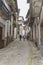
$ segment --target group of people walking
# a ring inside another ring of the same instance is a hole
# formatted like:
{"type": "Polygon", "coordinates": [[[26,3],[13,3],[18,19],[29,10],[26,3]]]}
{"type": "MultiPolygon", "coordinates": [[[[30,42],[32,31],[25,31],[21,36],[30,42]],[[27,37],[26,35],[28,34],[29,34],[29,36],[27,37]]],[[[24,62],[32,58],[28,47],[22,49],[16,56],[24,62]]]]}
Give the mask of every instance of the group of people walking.
{"type": "Polygon", "coordinates": [[[30,33],[29,35],[30,32],[28,27],[27,29],[21,27],[19,31],[19,36],[21,41],[22,38],[23,40],[27,39],[28,41],[29,37],[30,33]]]}

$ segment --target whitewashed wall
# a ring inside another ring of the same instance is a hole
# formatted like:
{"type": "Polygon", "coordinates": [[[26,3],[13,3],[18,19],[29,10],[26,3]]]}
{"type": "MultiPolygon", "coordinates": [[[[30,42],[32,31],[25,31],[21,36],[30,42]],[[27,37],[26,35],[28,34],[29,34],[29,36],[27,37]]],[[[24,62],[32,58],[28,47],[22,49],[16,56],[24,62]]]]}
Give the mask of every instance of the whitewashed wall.
{"type": "Polygon", "coordinates": [[[13,16],[11,16],[11,38],[13,35],[13,16]]]}
{"type": "Polygon", "coordinates": [[[0,25],[3,29],[3,35],[2,33],[3,37],[3,38],[7,37],[7,30],[8,32],[8,36],[10,36],[10,20],[6,20],[6,22],[3,18],[2,20],[2,17],[0,17],[0,25]]]}
{"type": "Polygon", "coordinates": [[[10,20],[6,20],[5,25],[5,37],[7,37],[7,33],[8,31],[8,36],[10,36],[10,20]]]}

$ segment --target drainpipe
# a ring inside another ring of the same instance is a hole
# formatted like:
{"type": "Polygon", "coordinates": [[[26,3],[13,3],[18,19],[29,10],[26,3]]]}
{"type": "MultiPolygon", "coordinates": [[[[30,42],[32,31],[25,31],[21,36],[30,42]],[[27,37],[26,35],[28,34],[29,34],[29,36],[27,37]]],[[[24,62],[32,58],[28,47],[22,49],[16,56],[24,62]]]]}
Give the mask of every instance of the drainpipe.
{"type": "Polygon", "coordinates": [[[8,43],[8,26],[9,22],[7,20],[7,45],[8,43]]]}
{"type": "MultiPolygon", "coordinates": [[[[17,27],[17,11],[16,13],[16,29],[17,27]]],[[[17,37],[17,28],[16,30],[16,39],[17,37]]]]}
{"type": "Polygon", "coordinates": [[[40,18],[39,21],[38,30],[39,28],[38,32],[39,38],[39,46],[40,48],[41,41],[40,37],[41,39],[41,36],[40,31],[41,33],[40,28],[40,18]]]}
{"type": "MultiPolygon", "coordinates": [[[[10,33],[10,40],[8,41],[11,41],[11,37],[13,40],[13,12],[12,11],[10,15],[9,15],[10,27],[10,31],[9,29],[10,33]]],[[[8,27],[8,26],[7,25],[7,27],[8,27]]]]}
{"type": "Polygon", "coordinates": [[[38,31],[38,48],[40,48],[41,40],[41,36],[40,25],[40,18],[38,16],[38,20],[37,18],[38,21],[37,23],[38,31]]]}

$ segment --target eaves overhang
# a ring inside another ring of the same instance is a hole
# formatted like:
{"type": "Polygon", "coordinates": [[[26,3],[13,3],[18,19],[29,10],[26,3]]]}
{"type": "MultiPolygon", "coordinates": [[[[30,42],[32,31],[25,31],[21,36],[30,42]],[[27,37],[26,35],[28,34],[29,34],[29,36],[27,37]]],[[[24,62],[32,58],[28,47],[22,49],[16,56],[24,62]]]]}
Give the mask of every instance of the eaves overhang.
{"type": "Polygon", "coordinates": [[[3,2],[4,1],[0,0],[0,7],[8,17],[10,14],[9,10],[7,8],[3,2]]]}

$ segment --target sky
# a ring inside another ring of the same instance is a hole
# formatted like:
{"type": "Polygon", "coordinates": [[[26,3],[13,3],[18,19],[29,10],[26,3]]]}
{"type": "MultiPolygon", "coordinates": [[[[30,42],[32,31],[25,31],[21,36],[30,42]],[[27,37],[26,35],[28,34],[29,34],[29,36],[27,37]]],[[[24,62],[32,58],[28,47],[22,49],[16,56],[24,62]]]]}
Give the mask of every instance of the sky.
{"type": "Polygon", "coordinates": [[[17,0],[18,4],[18,8],[20,9],[20,13],[19,16],[23,16],[25,20],[27,18],[25,18],[29,8],[29,4],[27,4],[27,0],[17,0]]]}

